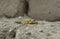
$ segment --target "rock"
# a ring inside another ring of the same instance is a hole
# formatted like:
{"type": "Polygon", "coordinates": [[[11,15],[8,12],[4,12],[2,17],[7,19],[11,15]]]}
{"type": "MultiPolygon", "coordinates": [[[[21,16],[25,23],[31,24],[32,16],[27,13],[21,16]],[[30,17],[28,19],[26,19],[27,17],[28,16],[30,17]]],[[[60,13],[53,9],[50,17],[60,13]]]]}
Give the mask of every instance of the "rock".
{"type": "MultiPolygon", "coordinates": [[[[1,19],[3,20],[0,20],[0,39],[15,39],[16,32],[15,31],[18,26],[19,28],[19,24],[15,23],[16,22],[12,20],[14,19],[8,20],[10,19],[4,19],[6,20],[1,19]]],[[[17,20],[17,19],[16,18],[16,20],[17,20]]]]}
{"type": "Polygon", "coordinates": [[[9,18],[10,17],[22,16],[25,12],[26,11],[25,8],[25,0],[0,0],[0,17],[3,17],[4,16],[9,18]]]}
{"type": "Polygon", "coordinates": [[[26,17],[28,16],[24,17],[19,17],[8,19],[4,17],[2,18],[0,18],[0,39],[15,39],[16,34],[16,30],[23,24],[17,23],[15,22],[19,22],[29,17],[26,17]]]}
{"type": "Polygon", "coordinates": [[[42,21],[38,21],[38,24],[23,24],[17,23],[15,22],[23,21],[25,19],[29,19],[29,16],[28,18],[26,17],[22,17],[18,18],[13,18],[9,19],[5,18],[0,18],[0,39],[60,39],[60,21],[58,22],[52,22],[42,21]]]}
{"type": "Polygon", "coordinates": [[[40,20],[55,21],[59,21],[60,19],[60,0],[28,0],[29,5],[29,9],[28,16],[30,16],[32,18],[40,20]]]}
{"type": "Polygon", "coordinates": [[[32,25],[34,24],[28,25],[21,25],[21,27],[17,29],[16,34],[16,38],[14,39],[60,39],[60,33],[59,35],[60,31],[60,23],[56,23],[55,21],[55,23],[49,22],[40,21],[40,22],[41,23],[37,24],[32,25]]]}
{"type": "Polygon", "coordinates": [[[2,32],[0,32],[0,39],[5,39],[5,34],[2,32]]]}

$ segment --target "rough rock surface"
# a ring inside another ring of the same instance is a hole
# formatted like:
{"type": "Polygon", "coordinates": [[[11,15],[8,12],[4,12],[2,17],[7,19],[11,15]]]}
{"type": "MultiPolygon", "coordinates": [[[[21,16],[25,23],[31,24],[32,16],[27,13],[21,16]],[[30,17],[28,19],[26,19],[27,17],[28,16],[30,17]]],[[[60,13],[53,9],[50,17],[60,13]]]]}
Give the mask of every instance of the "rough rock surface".
{"type": "Polygon", "coordinates": [[[25,13],[25,0],[0,0],[0,17],[4,16],[9,17],[14,17],[22,15],[25,13]]]}
{"type": "Polygon", "coordinates": [[[60,39],[60,23],[53,23],[45,22],[41,21],[39,24],[27,25],[21,25],[23,26],[19,28],[16,33],[18,33],[16,35],[16,39],[60,39]]]}
{"type": "Polygon", "coordinates": [[[8,19],[3,17],[4,18],[0,18],[0,39],[60,39],[60,22],[52,22],[42,21],[38,21],[38,24],[32,24],[24,25],[19,23],[19,22],[25,19],[31,19],[28,17],[24,17],[20,18],[22,17],[8,19]],[[17,22],[18,22],[18,23],[17,23],[17,22]]]}
{"type": "Polygon", "coordinates": [[[46,20],[51,21],[60,20],[60,0],[28,0],[29,6],[29,11],[28,15],[32,18],[42,20],[46,20]]]}

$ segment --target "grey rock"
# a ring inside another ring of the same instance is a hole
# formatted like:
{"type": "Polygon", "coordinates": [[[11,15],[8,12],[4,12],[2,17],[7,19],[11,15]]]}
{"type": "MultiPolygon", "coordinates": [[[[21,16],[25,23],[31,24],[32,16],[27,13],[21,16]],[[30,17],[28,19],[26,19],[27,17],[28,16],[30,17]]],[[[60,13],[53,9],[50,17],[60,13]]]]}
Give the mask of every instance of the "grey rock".
{"type": "Polygon", "coordinates": [[[0,39],[60,39],[60,21],[58,22],[52,22],[42,21],[38,21],[38,24],[26,24],[28,25],[24,24],[26,25],[17,23],[15,22],[23,21],[25,19],[30,19],[28,18],[30,17],[26,18],[27,16],[26,17],[18,18],[13,18],[9,19],[5,18],[0,18],[0,39]]]}
{"type": "Polygon", "coordinates": [[[0,0],[0,17],[4,17],[3,16],[7,17],[11,17],[22,16],[25,12],[25,0],[0,0]]]}
{"type": "Polygon", "coordinates": [[[29,11],[28,15],[32,18],[40,20],[44,20],[53,21],[57,21],[58,20],[59,22],[60,18],[60,7],[59,3],[60,5],[60,0],[28,0],[29,6],[29,11]]]}
{"type": "Polygon", "coordinates": [[[27,16],[25,17],[20,17],[8,19],[4,17],[2,18],[0,18],[0,39],[15,39],[16,34],[16,30],[22,25],[18,23],[15,22],[19,22],[23,20],[24,19],[29,18],[27,16]]]}
{"type": "Polygon", "coordinates": [[[19,24],[15,23],[15,21],[11,21],[14,19],[8,20],[10,19],[3,19],[1,20],[0,18],[0,39],[14,39],[15,37],[16,32],[15,31],[18,26],[19,28],[19,24]]]}
{"type": "Polygon", "coordinates": [[[2,32],[0,32],[0,39],[5,39],[5,34],[2,32]]]}
{"type": "Polygon", "coordinates": [[[25,25],[20,25],[23,27],[18,28],[16,32],[16,38],[14,39],[60,39],[60,33],[59,35],[60,31],[60,24],[57,22],[58,23],[54,22],[56,23],[48,22],[40,21],[40,23],[39,24],[35,24],[31,25],[33,24],[25,25]]]}

